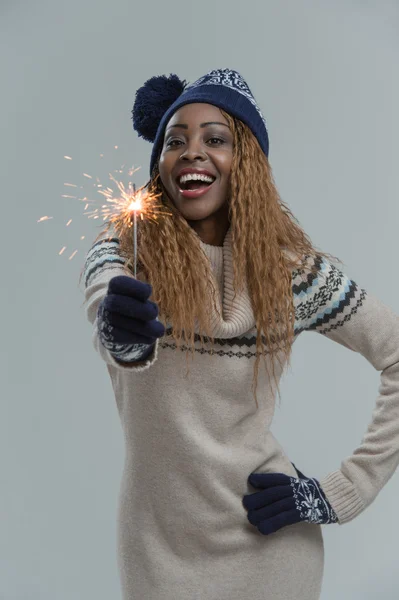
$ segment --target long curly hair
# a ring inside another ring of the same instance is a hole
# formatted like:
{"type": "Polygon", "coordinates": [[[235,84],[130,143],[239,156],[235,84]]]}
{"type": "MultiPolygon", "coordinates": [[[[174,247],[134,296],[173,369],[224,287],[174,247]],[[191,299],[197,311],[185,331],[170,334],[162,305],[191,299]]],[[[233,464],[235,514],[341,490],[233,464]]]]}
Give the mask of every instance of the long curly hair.
{"type": "MultiPolygon", "coordinates": [[[[272,375],[280,397],[279,384],[276,377],[275,363],[290,365],[295,321],[292,288],[292,269],[301,267],[309,256],[325,257],[329,260],[342,261],[315,248],[290,210],[281,199],[275,185],[270,164],[253,133],[242,121],[221,110],[234,136],[230,188],[228,197],[234,271],[234,289],[235,295],[247,285],[256,324],[256,355],[252,390],[258,407],[256,391],[260,360],[263,356],[268,375],[272,375]]],[[[159,195],[162,209],[167,208],[170,216],[153,221],[149,219],[139,221],[138,242],[138,259],[140,272],[153,287],[151,299],[159,305],[159,321],[172,324],[172,336],[178,349],[184,344],[187,359],[190,352],[194,356],[195,328],[197,323],[201,343],[213,343],[210,318],[212,308],[218,312],[215,295],[217,287],[209,259],[200,246],[200,238],[173,204],[162,183],[157,162],[144,189],[159,195]]],[[[128,270],[133,271],[133,242],[131,229],[116,221],[113,225],[119,234],[120,250],[125,257],[128,270]]]]}

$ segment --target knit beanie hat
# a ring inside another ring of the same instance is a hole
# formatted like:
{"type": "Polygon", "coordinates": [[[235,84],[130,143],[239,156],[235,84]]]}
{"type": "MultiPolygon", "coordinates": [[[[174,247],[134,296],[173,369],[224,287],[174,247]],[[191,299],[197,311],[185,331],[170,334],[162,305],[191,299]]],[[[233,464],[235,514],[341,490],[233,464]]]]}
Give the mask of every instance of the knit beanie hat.
{"type": "Polygon", "coordinates": [[[265,120],[246,82],[238,72],[230,69],[217,69],[208,73],[189,85],[175,74],[156,76],[149,79],[137,90],[132,112],[133,128],[138,132],[139,136],[154,144],[150,162],[150,175],[162,149],[165,128],[172,115],[183,105],[191,103],[206,103],[214,105],[224,110],[231,115],[236,117],[246,124],[256,137],[264,153],[268,157],[269,149],[269,141],[265,120]]]}

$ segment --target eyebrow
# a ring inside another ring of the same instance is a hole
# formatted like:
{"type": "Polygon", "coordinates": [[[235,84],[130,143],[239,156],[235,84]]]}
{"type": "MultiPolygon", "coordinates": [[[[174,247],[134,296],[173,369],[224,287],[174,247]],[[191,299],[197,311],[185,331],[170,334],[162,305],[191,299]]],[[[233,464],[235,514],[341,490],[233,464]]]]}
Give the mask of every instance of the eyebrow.
{"type": "MultiPolygon", "coordinates": [[[[219,122],[207,122],[200,124],[200,126],[201,128],[205,127],[209,125],[222,125],[229,128],[229,127],[227,124],[219,122]]],[[[186,129],[188,129],[188,125],[186,124],[175,124],[167,127],[166,129],[169,129],[174,127],[178,127],[186,129]]]]}

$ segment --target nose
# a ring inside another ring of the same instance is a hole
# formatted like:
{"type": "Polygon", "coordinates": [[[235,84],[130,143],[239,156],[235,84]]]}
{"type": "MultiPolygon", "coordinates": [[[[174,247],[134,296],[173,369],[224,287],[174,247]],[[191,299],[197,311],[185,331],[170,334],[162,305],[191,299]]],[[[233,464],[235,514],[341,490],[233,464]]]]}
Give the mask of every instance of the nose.
{"type": "Polygon", "coordinates": [[[180,158],[188,160],[193,161],[197,159],[202,159],[206,158],[206,155],[200,144],[197,141],[193,140],[187,144],[185,149],[183,153],[181,154],[180,158]]]}

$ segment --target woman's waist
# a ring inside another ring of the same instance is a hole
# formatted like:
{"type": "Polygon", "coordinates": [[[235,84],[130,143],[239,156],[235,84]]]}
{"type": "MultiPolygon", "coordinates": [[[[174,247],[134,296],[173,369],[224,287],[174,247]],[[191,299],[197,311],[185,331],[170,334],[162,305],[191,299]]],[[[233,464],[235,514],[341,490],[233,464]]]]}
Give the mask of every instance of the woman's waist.
{"type": "Polygon", "coordinates": [[[133,464],[128,457],[125,463],[121,486],[120,501],[121,511],[129,514],[129,519],[137,523],[141,532],[152,530],[178,553],[180,541],[185,538],[195,549],[216,553],[233,552],[253,544],[256,536],[262,537],[248,521],[247,512],[242,503],[243,496],[255,492],[247,480],[252,471],[279,472],[295,476],[295,469],[287,457],[280,452],[271,452],[268,456],[252,455],[244,455],[240,461],[233,460],[222,465],[220,462],[208,463],[201,462],[200,455],[196,462],[184,467],[169,460],[159,461],[157,465],[151,461],[133,464]]]}
{"type": "Polygon", "coordinates": [[[272,432],[268,430],[257,443],[251,438],[240,444],[223,445],[211,440],[202,439],[202,444],[199,443],[200,435],[194,445],[175,436],[165,435],[144,446],[133,442],[126,445],[124,476],[126,483],[138,490],[148,484],[148,494],[160,487],[170,498],[178,499],[183,491],[189,497],[197,496],[203,499],[204,503],[216,503],[221,511],[234,504],[246,494],[252,493],[253,489],[248,484],[248,477],[253,472],[283,473],[292,476],[297,476],[295,468],[272,432]]]}

